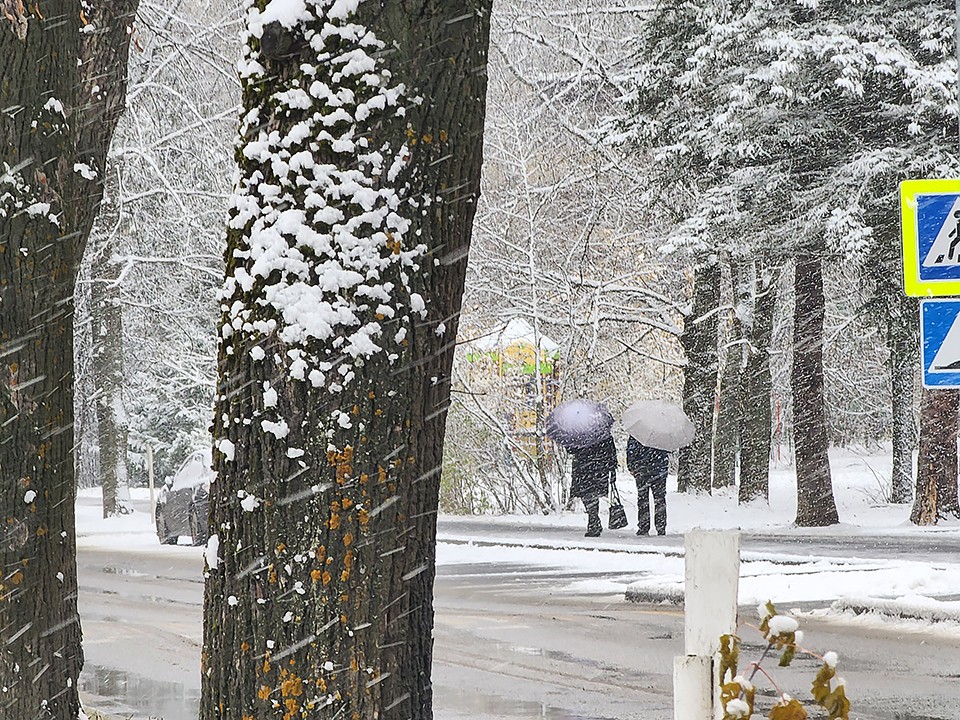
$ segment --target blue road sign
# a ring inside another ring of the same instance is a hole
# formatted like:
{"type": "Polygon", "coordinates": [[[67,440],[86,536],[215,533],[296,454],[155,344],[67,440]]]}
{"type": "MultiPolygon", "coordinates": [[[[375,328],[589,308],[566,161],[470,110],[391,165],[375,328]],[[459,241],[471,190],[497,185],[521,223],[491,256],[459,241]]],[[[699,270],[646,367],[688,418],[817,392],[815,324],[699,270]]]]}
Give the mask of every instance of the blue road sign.
{"type": "Polygon", "coordinates": [[[923,366],[923,386],[930,388],[960,388],[960,299],[922,300],[920,304],[921,322],[921,350],[923,366]]]}

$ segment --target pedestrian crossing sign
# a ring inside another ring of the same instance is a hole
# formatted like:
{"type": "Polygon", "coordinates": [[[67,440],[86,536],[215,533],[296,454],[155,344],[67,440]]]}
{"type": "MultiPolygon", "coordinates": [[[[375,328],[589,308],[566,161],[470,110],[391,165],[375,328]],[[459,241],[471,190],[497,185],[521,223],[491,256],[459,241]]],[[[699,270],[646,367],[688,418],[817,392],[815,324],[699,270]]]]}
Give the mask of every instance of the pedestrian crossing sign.
{"type": "Polygon", "coordinates": [[[910,297],[934,297],[960,295],[960,179],[944,180],[924,179],[903,181],[900,186],[904,292],[910,297]]]}
{"type": "Polygon", "coordinates": [[[921,320],[921,347],[923,367],[923,386],[929,388],[960,388],[960,299],[922,300],[920,304],[921,320]]]}

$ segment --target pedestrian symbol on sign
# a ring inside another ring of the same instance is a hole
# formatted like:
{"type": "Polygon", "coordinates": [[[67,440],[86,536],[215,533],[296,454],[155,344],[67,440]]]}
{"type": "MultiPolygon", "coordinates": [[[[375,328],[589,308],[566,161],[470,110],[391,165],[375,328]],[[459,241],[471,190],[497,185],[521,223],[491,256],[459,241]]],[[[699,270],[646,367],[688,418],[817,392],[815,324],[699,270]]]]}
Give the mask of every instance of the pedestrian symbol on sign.
{"type": "Polygon", "coordinates": [[[960,265],[960,224],[960,197],[953,202],[950,210],[939,229],[931,247],[923,262],[923,267],[934,267],[950,265],[960,265]]]}
{"type": "Polygon", "coordinates": [[[960,314],[954,319],[932,361],[929,371],[933,373],[948,372],[955,372],[960,370],[960,314]]]}

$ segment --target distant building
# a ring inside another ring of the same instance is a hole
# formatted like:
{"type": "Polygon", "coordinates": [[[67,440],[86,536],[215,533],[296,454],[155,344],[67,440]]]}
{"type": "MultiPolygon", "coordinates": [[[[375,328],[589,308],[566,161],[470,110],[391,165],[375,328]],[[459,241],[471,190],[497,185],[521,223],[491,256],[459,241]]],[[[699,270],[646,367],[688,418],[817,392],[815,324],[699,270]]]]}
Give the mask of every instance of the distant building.
{"type": "Polygon", "coordinates": [[[500,395],[497,410],[499,418],[508,424],[517,446],[534,459],[538,457],[537,444],[538,427],[542,438],[544,418],[556,404],[559,386],[560,349],[558,344],[545,335],[536,333],[530,323],[520,318],[514,318],[498,331],[487,334],[467,343],[467,358],[472,378],[479,383],[499,378],[500,395]],[[538,388],[538,354],[539,358],[539,393],[538,388]]]}

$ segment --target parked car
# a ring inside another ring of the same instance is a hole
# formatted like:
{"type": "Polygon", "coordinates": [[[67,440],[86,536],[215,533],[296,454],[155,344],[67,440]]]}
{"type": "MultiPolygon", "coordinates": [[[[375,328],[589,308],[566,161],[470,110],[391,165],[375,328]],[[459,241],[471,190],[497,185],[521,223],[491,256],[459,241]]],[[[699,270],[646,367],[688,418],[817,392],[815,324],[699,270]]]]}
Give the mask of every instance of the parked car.
{"type": "Polygon", "coordinates": [[[203,545],[208,539],[208,515],[210,482],[216,477],[212,467],[212,455],[209,448],[192,453],[175,474],[167,478],[159,494],[155,510],[157,536],[162,544],[176,545],[181,535],[189,535],[194,545],[203,545]]]}

